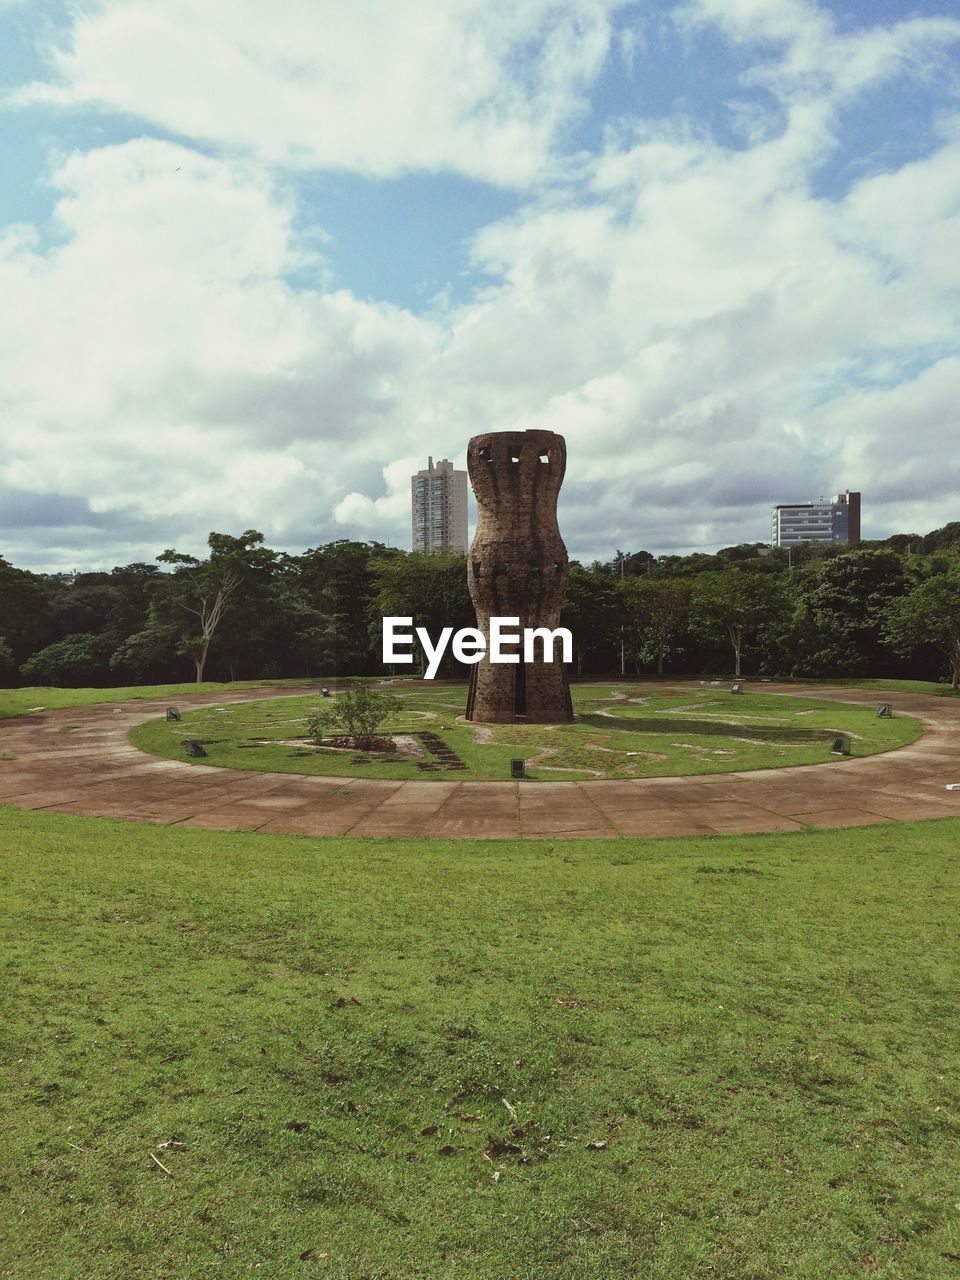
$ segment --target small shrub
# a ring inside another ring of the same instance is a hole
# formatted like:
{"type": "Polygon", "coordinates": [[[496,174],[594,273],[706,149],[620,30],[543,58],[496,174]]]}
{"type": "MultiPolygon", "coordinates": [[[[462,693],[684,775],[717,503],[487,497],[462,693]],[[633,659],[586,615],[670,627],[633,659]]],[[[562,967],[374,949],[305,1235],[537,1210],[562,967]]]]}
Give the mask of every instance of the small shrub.
{"type": "Polygon", "coordinates": [[[318,745],[322,743],[325,732],[332,731],[348,739],[352,747],[359,750],[373,749],[377,729],[401,705],[395,697],[361,685],[336,696],[336,701],[321,706],[306,718],[307,731],[311,741],[318,745]]]}

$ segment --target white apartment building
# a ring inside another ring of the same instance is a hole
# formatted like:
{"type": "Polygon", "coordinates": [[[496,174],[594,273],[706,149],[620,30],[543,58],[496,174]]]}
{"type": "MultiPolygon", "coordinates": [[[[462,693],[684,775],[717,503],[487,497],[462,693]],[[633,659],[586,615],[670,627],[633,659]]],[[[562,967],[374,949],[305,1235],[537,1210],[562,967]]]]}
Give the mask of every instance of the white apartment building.
{"type": "Polygon", "coordinates": [[[774,546],[789,547],[804,542],[822,542],[837,544],[859,542],[861,535],[861,493],[848,490],[835,496],[831,502],[824,501],[796,504],[775,504],[772,508],[771,542],[774,546]]]}
{"type": "Polygon", "coordinates": [[[430,456],[427,469],[421,470],[411,477],[412,533],[412,546],[415,551],[428,551],[444,549],[457,549],[466,553],[468,545],[467,502],[467,472],[455,470],[451,461],[442,458],[435,464],[430,456]]]}

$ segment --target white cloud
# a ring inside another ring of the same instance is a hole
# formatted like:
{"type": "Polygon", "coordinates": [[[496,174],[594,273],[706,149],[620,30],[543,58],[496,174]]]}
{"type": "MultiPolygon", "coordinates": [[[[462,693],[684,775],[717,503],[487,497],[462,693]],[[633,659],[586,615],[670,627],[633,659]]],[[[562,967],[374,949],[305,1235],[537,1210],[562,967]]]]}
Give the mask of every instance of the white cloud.
{"type": "Polygon", "coordinates": [[[311,511],[316,524],[329,516],[330,494],[377,452],[376,438],[396,398],[395,383],[412,376],[436,343],[433,326],[395,308],[360,302],[345,291],[295,290],[283,279],[289,267],[304,265],[292,232],[290,204],[258,167],[209,159],[173,144],[141,140],[68,158],[56,174],[58,239],[43,251],[36,237],[14,230],[0,245],[0,414],[6,438],[0,480],[24,492],[85,494],[96,512],[125,510],[140,519],[168,516],[172,526],[200,528],[260,522],[281,530],[311,511]]]}
{"type": "MultiPolygon", "coordinates": [[[[872,478],[872,492],[898,512],[923,502],[944,501],[954,505],[960,484],[960,464],[952,448],[952,428],[960,386],[960,356],[953,355],[938,361],[915,376],[888,387],[849,390],[818,409],[812,418],[814,429],[839,441],[839,455],[847,475],[867,470],[872,478]]],[[[927,532],[911,526],[902,531],[927,532]]]]}
{"type": "MultiPolygon", "coordinates": [[[[308,115],[284,132],[312,78],[281,62],[292,57],[289,33],[250,40],[268,20],[258,5],[238,4],[219,75],[235,78],[196,107],[196,132],[236,145],[243,158],[145,138],[70,156],[55,171],[55,236],[19,224],[0,235],[0,418],[6,438],[0,480],[37,528],[31,496],[48,504],[56,554],[67,564],[150,557],[169,542],[199,550],[209,529],[261,528],[271,542],[295,549],[345,535],[409,542],[409,477],[431,454],[461,457],[468,437],[482,430],[547,426],[567,435],[570,463],[560,507],[570,551],[588,558],[619,546],[657,549],[765,538],[769,502],[849,487],[864,490],[866,530],[878,534],[955,519],[960,467],[946,448],[960,395],[960,267],[960,123],[945,116],[927,155],[851,183],[841,199],[813,195],[813,180],[833,144],[844,91],[839,48],[862,66],[844,84],[886,74],[885,34],[842,36],[812,4],[699,0],[696,12],[747,44],[765,31],[762,68],[790,99],[781,129],[752,128],[742,148],[727,147],[687,121],[620,121],[599,155],[579,158],[577,176],[537,187],[516,215],[484,227],[472,240],[472,264],[488,283],[465,303],[438,302],[426,317],[332,287],[324,258],[305,252],[294,196],[267,160],[349,164],[366,172],[460,165],[507,182],[542,171],[555,132],[607,42],[605,8],[588,6],[585,50],[559,19],[550,27],[556,46],[519,88],[504,87],[505,63],[548,12],[537,0],[529,28],[494,8],[503,32],[463,1],[404,33],[384,9],[384,34],[419,70],[411,83],[390,81],[377,35],[365,71],[360,54],[344,56],[341,87],[352,123],[343,136],[318,132],[326,151],[305,151],[308,115]],[[423,137],[408,138],[410,121],[425,112],[422,79],[452,21],[460,34],[450,47],[464,92],[458,97],[440,71],[437,121],[426,111],[423,137]],[[267,110],[263,128],[226,110],[241,81],[259,106],[284,69],[292,97],[267,110]],[[820,58],[832,78],[824,90],[795,87],[820,58]],[[501,155],[503,121],[523,124],[515,155],[501,155]]],[[[171,63],[164,33],[185,21],[176,0],[166,10],[134,0],[79,16],[75,52],[63,65],[65,99],[133,106],[141,44],[156,40],[162,66],[171,63]],[[107,67],[127,86],[106,92],[107,67]]],[[[147,84],[142,111],[170,126],[176,95],[147,84]]],[[[20,533],[4,550],[14,562],[36,561],[41,533],[20,533]]],[[[313,8],[303,10],[303,65],[320,66],[313,8]]],[[[196,40],[211,61],[212,21],[203,7],[196,40]]],[[[341,50],[353,18],[340,17],[329,47],[341,50]]],[[[943,48],[953,29],[922,36],[943,48]]]]}
{"type": "MultiPolygon", "coordinates": [[[[855,185],[843,201],[814,199],[803,180],[814,159],[788,135],[737,152],[668,131],[598,160],[591,194],[534,204],[476,236],[476,261],[500,280],[472,301],[425,319],[323,287],[293,289],[283,275],[299,258],[289,199],[257,166],[208,159],[173,144],[141,141],[69,158],[58,173],[60,239],[46,249],[19,229],[7,237],[0,278],[7,304],[0,322],[0,407],[9,440],[0,480],[22,492],[83,494],[137,539],[136,554],[148,557],[171,540],[200,547],[209,528],[259,527],[276,542],[295,548],[350,535],[408,542],[409,476],[433,452],[457,457],[476,430],[545,426],[566,434],[571,459],[561,507],[570,549],[588,556],[622,545],[670,546],[764,538],[768,502],[847,485],[865,490],[868,528],[892,532],[905,512],[890,480],[909,437],[911,492],[925,469],[957,485],[942,443],[960,394],[958,272],[946,250],[956,237],[960,192],[960,143],[947,131],[935,155],[855,185]]],[[[953,517],[951,490],[933,485],[928,524],[953,517]]],[[[75,535],[95,563],[102,559],[88,532],[75,535]]]]}
{"type": "Polygon", "coordinates": [[[786,98],[812,94],[840,101],[907,69],[919,78],[932,74],[938,57],[960,38],[960,20],[946,16],[922,17],[909,16],[889,26],[880,23],[849,33],[839,31],[827,7],[808,0],[688,0],[677,9],[677,20],[686,26],[715,25],[735,42],[771,47],[772,55],[767,62],[756,64],[746,76],[747,83],[762,84],[786,98]]]}
{"type": "Polygon", "coordinates": [[[286,0],[281,10],[252,0],[98,0],[75,12],[69,41],[51,53],[55,78],[20,91],[19,101],[95,105],[139,117],[180,135],[256,155],[268,162],[303,168],[343,169],[380,177],[416,170],[454,171],[504,185],[525,185],[545,167],[556,135],[585,108],[584,93],[603,65],[610,39],[609,14],[626,0],[460,0],[395,2],[391,0],[286,0]]]}
{"type": "Polygon", "coordinates": [[[347,494],[339,501],[334,509],[334,519],[339,524],[348,526],[353,530],[362,530],[367,534],[376,533],[384,528],[395,528],[404,523],[409,524],[411,495],[410,477],[425,465],[425,460],[416,456],[411,456],[395,460],[382,468],[382,475],[386,492],[373,498],[355,491],[347,494]]]}
{"type": "MultiPolygon", "coordinates": [[[[705,512],[706,541],[764,539],[767,503],[826,488],[861,487],[867,494],[867,526],[878,534],[894,531],[904,508],[896,500],[897,456],[905,451],[905,407],[925,386],[909,372],[960,345],[956,253],[960,191],[960,149],[948,130],[937,152],[887,175],[862,180],[842,202],[810,195],[809,176],[820,160],[817,146],[798,145],[793,131],[739,152],[667,127],[597,161],[594,203],[530,208],[481,232],[474,246],[479,263],[506,281],[459,314],[448,353],[449,376],[466,386],[471,368],[497,370],[485,400],[489,425],[551,427],[567,435],[571,461],[568,483],[596,496],[592,506],[570,491],[562,500],[581,548],[609,549],[627,512],[633,546],[691,545],[690,511],[705,512]],[[850,412],[830,412],[856,386],[870,387],[869,414],[853,431],[850,412]]],[[[945,437],[953,428],[945,387],[960,395],[958,368],[947,362],[937,383],[941,394],[909,418],[909,448],[918,456],[910,474],[938,468],[945,437]]],[[[937,486],[928,522],[956,518],[946,486],[937,486]]]]}

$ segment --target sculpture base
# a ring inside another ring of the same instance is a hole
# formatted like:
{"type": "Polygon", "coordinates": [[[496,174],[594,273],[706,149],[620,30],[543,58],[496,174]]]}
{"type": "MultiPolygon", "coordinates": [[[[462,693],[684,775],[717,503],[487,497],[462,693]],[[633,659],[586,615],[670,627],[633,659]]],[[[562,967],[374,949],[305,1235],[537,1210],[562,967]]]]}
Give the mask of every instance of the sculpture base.
{"type": "Polygon", "coordinates": [[[560,663],[494,664],[484,661],[472,668],[466,710],[466,719],[473,722],[548,724],[572,722],[574,718],[566,670],[560,663]]]}

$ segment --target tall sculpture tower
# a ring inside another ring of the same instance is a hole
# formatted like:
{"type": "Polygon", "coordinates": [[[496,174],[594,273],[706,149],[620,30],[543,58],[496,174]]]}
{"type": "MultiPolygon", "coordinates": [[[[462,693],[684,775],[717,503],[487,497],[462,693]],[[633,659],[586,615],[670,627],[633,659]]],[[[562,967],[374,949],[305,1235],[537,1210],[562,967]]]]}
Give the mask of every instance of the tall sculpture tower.
{"type": "MultiPolygon", "coordinates": [[[[480,630],[489,637],[490,616],[519,617],[519,627],[557,627],[568,573],[568,556],[557,525],[556,505],[565,470],[566,450],[564,438],[550,431],[532,430],[479,435],[469,440],[467,468],[478,504],[478,523],[468,558],[468,584],[480,630]]],[[[543,662],[539,643],[536,662],[514,664],[491,664],[487,655],[472,668],[466,715],[469,721],[555,723],[573,720],[567,677],[558,650],[552,663],[543,662]]]]}

